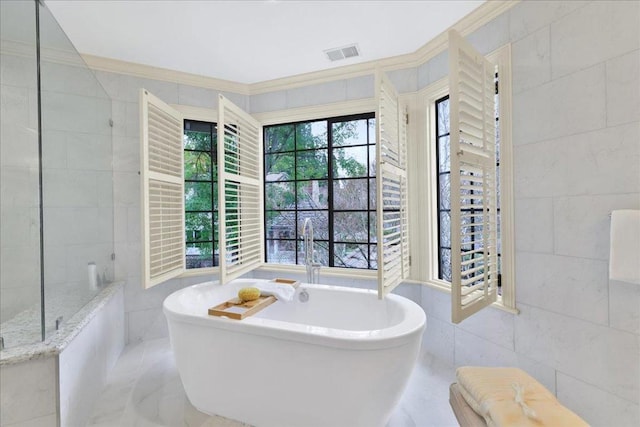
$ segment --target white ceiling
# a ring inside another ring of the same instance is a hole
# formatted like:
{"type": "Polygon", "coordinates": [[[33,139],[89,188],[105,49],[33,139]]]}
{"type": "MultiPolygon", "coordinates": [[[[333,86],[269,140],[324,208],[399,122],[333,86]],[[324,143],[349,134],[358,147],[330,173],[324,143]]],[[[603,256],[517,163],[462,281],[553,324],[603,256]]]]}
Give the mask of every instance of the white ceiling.
{"type": "Polygon", "coordinates": [[[269,1],[115,0],[45,0],[47,5],[79,52],[244,83],[253,83],[413,52],[482,4],[485,0],[357,1],[269,1]],[[330,63],[323,50],[357,43],[361,52],[360,56],[330,63]]]}

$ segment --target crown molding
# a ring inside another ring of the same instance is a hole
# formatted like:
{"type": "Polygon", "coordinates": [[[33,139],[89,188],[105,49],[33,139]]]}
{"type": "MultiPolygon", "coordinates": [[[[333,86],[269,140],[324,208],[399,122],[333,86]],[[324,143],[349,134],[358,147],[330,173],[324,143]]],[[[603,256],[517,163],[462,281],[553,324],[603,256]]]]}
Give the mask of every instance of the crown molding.
{"type": "Polygon", "coordinates": [[[173,70],[120,60],[86,54],[82,54],[83,59],[91,69],[98,71],[112,72],[137,77],[195,86],[222,91],[235,93],[245,95],[249,95],[249,85],[242,83],[225,80],[179,71],[173,70]]]}
{"type": "Polygon", "coordinates": [[[81,55],[88,66],[93,70],[111,72],[139,77],[195,86],[244,95],[253,95],[284,90],[373,74],[377,68],[385,72],[420,66],[438,54],[446,50],[448,45],[448,39],[447,34],[450,29],[454,29],[462,35],[467,36],[520,2],[522,0],[488,0],[479,7],[412,53],[318,71],[312,72],[256,83],[248,84],[213,78],[200,75],[108,58],[85,54],[81,55]]]}
{"type": "MultiPolygon", "coordinates": [[[[41,46],[40,50],[42,62],[54,63],[74,66],[79,67],[87,67],[81,56],[73,49],[64,49],[41,46]]],[[[36,47],[35,43],[30,43],[22,41],[3,39],[0,44],[0,54],[30,58],[35,60],[36,56],[36,47]]]]}

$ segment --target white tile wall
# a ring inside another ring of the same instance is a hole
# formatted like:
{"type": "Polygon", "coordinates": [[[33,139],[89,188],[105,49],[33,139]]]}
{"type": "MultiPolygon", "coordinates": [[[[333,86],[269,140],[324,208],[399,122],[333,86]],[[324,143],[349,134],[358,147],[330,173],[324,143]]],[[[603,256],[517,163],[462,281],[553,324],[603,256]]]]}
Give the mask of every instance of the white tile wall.
{"type": "Polygon", "coordinates": [[[276,92],[271,92],[253,95],[250,98],[250,113],[259,113],[271,111],[283,110],[287,108],[287,93],[284,91],[280,91],[276,92]]]}
{"type": "Polygon", "coordinates": [[[448,362],[454,360],[455,338],[454,340],[455,328],[450,322],[441,320],[433,316],[428,315],[426,327],[423,334],[422,347],[423,352],[431,354],[440,359],[448,362]]]}
{"type": "Polygon", "coordinates": [[[608,263],[604,261],[539,253],[533,253],[522,251],[516,256],[516,277],[518,302],[537,307],[553,312],[578,318],[607,326],[609,318],[608,281],[608,263]]]}
{"type": "Polygon", "coordinates": [[[640,87],[640,50],[636,50],[631,52],[609,60],[606,64],[607,88],[607,126],[614,126],[622,123],[633,122],[637,122],[638,117],[640,117],[640,100],[637,94],[640,87]]]}
{"type": "Polygon", "coordinates": [[[557,377],[558,399],[571,407],[576,412],[589,421],[593,427],[608,427],[614,425],[618,427],[630,427],[640,425],[640,409],[637,403],[633,403],[608,393],[604,392],[599,388],[576,379],[559,371],[557,377]]]}
{"type": "Polygon", "coordinates": [[[640,2],[624,2],[618,7],[613,7],[607,2],[595,1],[556,21],[551,24],[551,41],[552,75],[555,78],[576,72],[633,50],[637,50],[640,46],[640,27],[637,20],[640,15],[640,2]]]}
{"type": "Polygon", "coordinates": [[[107,96],[103,89],[97,84],[93,72],[84,66],[75,66],[71,64],[64,64],[46,61],[41,62],[41,82],[43,90],[53,92],[65,93],[107,99],[107,96]]]}
{"type": "Polygon", "coordinates": [[[568,374],[632,402],[637,402],[640,396],[638,381],[640,377],[640,336],[560,314],[553,313],[544,309],[540,309],[520,303],[521,314],[515,318],[516,351],[568,374]]]}
{"type": "Polygon", "coordinates": [[[467,37],[468,41],[481,53],[486,55],[506,44],[510,41],[510,29],[509,14],[505,13],[500,15],[488,23],[484,25],[467,37]]]}
{"type": "Polygon", "coordinates": [[[347,88],[347,99],[351,100],[367,98],[372,98],[375,96],[374,75],[368,75],[364,76],[356,77],[346,80],[347,88]]]}
{"type": "Polygon", "coordinates": [[[458,325],[458,331],[463,330],[492,343],[496,344],[510,350],[514,350],[514,323],[513,316],[509,313],[499,310],[483,310],[474,317],[463,321],[458,325]],[[491,328],[486,326],[491,324],[491,328]]]}
{"type": "Polygon", "coordinates": [[[512,44],[512,60],[513,64],[512,73],[518,77],[514,82],[512,89],[514,93],[518,93],[527,89],[549,82],[551,78],[550,43],[549,27],[546,26],[535,32],[512,44]]]}
{"type": "Polygon", "coordinates": [[[640,285],[615,281],[609,281],[609,305],[610,327],[619,329],[640,335],[640,310],[637,309],[640,307],[640,285]]]}
{"type": "Polygon", "coordinates": [[[408,68],[406,69],[394,70],[387,73],[389,78],[395,87],[398,93],[402,93],[415,92],[417,89],[417,68],[408,68]]]}
{"type": "Polygon", "coordinates": [[[637,122],[608,128],[586,134],[567,137],[556,141],[559,146],[559,151],[566,151],[565,160],[561,166],[567,170],[566,179],[563,183],[555,184],[567,195],[640,193],[640,137],[640,128],[637,122]]]}
{"type": "Polygon", "coordinates": [[[178,84],[178,104],[207,108],[212,109],[217,109],[219,91],[191,86],[190,85],[178,84]]]}
{"type": "Polygon", "coordinates": [[[418,88],[421,89],[443,78],[447,77],[448,73],[448,51],[445,50],[431,59],[425,64],[418,68],[418,88]]]}
{"type": "Polygon", "coordinates": [[[59,370],[60,414],[61,426],[78,426],[86,424],[94,406],[106,383],[107,375],[118,359],[125,343],[124,332],[124,295],[121,288],[100,311],[59,355],[59,370]]]}
{"type": "Polygon", "coordinates": [[[609,260],[609,213],[615,209],[640,209],[640,198],[636,192],[628,194],[618,194],[587,196],[561,197],[557,198],[554,203],[555,253],[561,255],[574,256],[600,260],[609,260]]]}
{"type": "MultiPolygon", "coordinates": [[[[604,64],[599,64],[592,67],[513,95],[513,115],[514,119],[513,134],[513,145],[520,145],[603,128],[606,123],[605,70],[604,64]]],[[[520,76],[514,74],[513,78],[515,87],[520,76]]]]}
{"type": "Polygon", "coordinates": [[[574,1],[524,1],[509,10],[510,20],[510,32],[512,41],[516,41],[544,27],[568,14],[573,12],[589,3],[589,1],[582,1],[576,0],[574,1]]]}
{"type": "Polygon", "coordinates": [[[55,357],[48,357],[35,359],[19,364],[1,365],[0,370],[0,406],[2,410],[0,414],[0,425],[27,425],[32,421],[37,424],[35,420],[45,418],[46,420],[55,419],[57,411],[57,361],[55,357]]]}
{"type": "Polygon", "coordinates": [[[0,148],[0,164],[2,167],[9,166],[31,169],[37,168],[38,162],[37,133],[33,128],[21,126],[15,126],[11,123],[6,122],[4,117],[0,117],[3,124],[0,137],[2,141],[0,148]]]}
{"type": "Polygon", "coordinates": [[[520,198],[515,201],[515,218],[517,218],[515,225],[515,232],[518,237],[516,251],[534,252],[553,252],[553,199],[550,197],[541,197],[539,198],[520,198]],[[529,226],[533,223],[537,224],[535,228],[529,226]]]}
{"type": "Polygon", "coordinates": [[[310,106],[320,104],[327,104],[335,102],[339,102],[347,100],[347,86],[346,81],[342,80],[318,84],[311,86],[290,89],[286,91],[287,101],[287,108],[293,108],[310,106]]]}
{"type": "Polygon", "coordinates": [[[0,55],[0,61],[2,65],[0,68],[2,85],[35,89],[37,81],[36,78],[36,61],[35,38],[29,55],[20,56],[4,54],[0,55]]]}

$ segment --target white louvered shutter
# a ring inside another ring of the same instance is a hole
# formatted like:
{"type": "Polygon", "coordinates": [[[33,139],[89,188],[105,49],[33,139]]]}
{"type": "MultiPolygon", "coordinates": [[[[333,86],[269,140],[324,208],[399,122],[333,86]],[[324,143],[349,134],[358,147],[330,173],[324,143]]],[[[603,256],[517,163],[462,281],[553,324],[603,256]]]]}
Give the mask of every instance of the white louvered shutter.
{"type": "Polygon", "coordinates": [[[376,207],[378,258],[378,295],[381,299],[409,276],[409,244],[406,159],[407,153],[406,145],[407,139],[405,110],[400,107],[397,93],[393,85],[383,73],[376,73],[376,83],[378,110],[376,118],[377,127],[376,166],[377,199],[376,207]]]}
{"type": "Polygon", "coordinates": [[[497,200],[495,147],[494,84],[495,66],[476,51],[456,31],[449,31],[450,87],[451,213],[452,311],[452,322],[458,323],[485,307],[496,301],[498,280],[497,239],[497,200]]]}
{"type": "Polygon", "coordinates": [[[148,288],[177,276],[185,270],[184,194],[183,165],[183,118],[181,114],[143,88],[140,94],[142,211],[142,233],[143,287],[148,288]]]}
{"type": "Polygon", "coordinates": [[[219,201],[219,227],[220,283],[225,283],[244,274],[261,265],[264,259],[263,235],[264,235],[262,181],[263,172],[262,153],[262,126],[248,114],[221,95],[219,95],[218,123],[219,201]]]}

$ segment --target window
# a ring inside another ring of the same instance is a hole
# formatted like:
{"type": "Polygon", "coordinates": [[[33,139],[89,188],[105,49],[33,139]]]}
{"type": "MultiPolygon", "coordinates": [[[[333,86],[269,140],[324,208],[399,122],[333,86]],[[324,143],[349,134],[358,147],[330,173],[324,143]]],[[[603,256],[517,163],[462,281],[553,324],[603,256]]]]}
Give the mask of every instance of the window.
{"type": "Polygon", "coordinates": [[[184,144],[185,220],[186,269],[214,267],[219,265],[218,234],[218,215],[217,202],[218,198],[217,167],[217,129],[215,123],[190,120],[186,119],[184,123],[184,144]]]}
{"type": "MultiPolygon", "coordinates": [[[[417,224],[420,235],[425,236],[424,246],[420,246],[421,260],[416,277],[436,287],[452,289],[452,230],[458,232],[452,225],[451,174],[451,143],[450,132],[454,113],[450,111],[451,101],[449,97],[451,80],[446,78],[424,89],[420,95],[426,123],[425,143],[419,149],[423,154],[417,158],[418,164],[434,165],[420,175],[420,182],[427,182],[425,194],[411,193],[420,200],[416,202],[427,211],[424,224],[417,224]]],[[[496,208],[489,211],[496,212],[498,289],[498,306],[516,313],[515,304],[513,218],[512,156],[510,122],[511,107],[510,66],[510,48],[506,46],[488,55],[487,59],[495,64],[495,77],[500,76],[500,82],[493,81],[495,89],[499,89],[490,103],[494,109],[496,153],[496,187],[498,191],[496,208]]],[[[460,211],[461,225],[466,234],[477,233],[481,230],[474,222],[476,215],[471,205],[468,212],[460,211]]],[[[467,194],[472,197],[462,197],[458,200],[463,204],[474,198],[475,189],[470,189],[470,182],[461,183],[460,196],[467,194]]],[[[463,287],[465,270],[476,270],[480,265],[472,265],[474,261],[466,263],[463,255],[463,287]]],[[[460,242],[459,250],[467,251],[464,238],[460,242]]],[[[472,288],[476,282],[471,282],[467,287],[472,288]]]]}
{"type": "MultiPolygon", "coordinates": [[[[438,278],[451,283],[451,226],[450,199],[451,195],[450,182],[450,133],[449,94],[435,101],[435,128],[434,141],[436,157],[433,167],[437,167],[437,173],[438,249],[438,278]]],[[[498,182],[498,201],[497,218],[498,226],[497,230],[498,244],[498,294],[501,294],[500,265],[501,254],[500,247],[500,195],[498,182]]],[[[478,211],[473,208],[469,208],[469,232],[474,233],[482,231],[482,227],[474,223],[478,211]]],[[[498,90],[499,86],[497,72],[495,78],[495,113],[496,129],[499,129],[499,95],[498,90]]],[[[500,135],[497,131],[495,137],[496,153],[496,172],[499,179],[500,174],[500,135]]],[[[469,192],[473,195],[473,189],[469,192]]]]}
{"type": "Polygon", "coordinates": [[[266,262],[284,264],[303,264],[300,224],[307,218],[311,218],[313,222],[316,258],[322,265],[331,267],[377,269],[377,253],[375,220],[376,204],[376,154],[375,150],[376,138],[374,113],[268,126],[264,127],[264,143],[266,262]]]}

